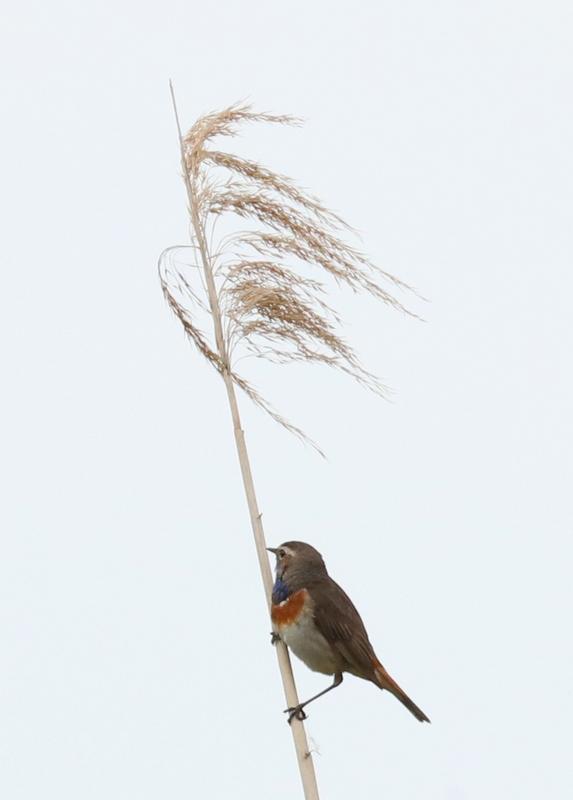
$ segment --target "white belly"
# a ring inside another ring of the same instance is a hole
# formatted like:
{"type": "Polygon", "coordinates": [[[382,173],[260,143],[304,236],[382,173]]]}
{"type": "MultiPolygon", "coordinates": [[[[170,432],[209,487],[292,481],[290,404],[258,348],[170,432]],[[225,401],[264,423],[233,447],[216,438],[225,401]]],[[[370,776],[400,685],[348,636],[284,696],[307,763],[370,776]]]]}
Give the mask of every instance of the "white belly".
{"type": "Polygon", "coordinates": [[[339,670],[339,666],[326,640],[313,624],[312,613],[309,608],[301,614],[297,621],[288,625],[280,626],[279,631],[281,638],[297,657],[303,661],[311,670],[325,674],[331,675],[339,670]]]}

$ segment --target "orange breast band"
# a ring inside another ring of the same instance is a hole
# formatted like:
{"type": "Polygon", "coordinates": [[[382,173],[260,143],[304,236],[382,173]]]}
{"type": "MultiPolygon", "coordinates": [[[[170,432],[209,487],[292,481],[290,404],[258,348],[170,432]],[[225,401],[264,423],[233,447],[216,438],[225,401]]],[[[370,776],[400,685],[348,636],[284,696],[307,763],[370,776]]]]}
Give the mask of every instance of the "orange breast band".
{"type": "Polygon", "coordinates": [[[281,604],[273,604],[271,611],[271,618],[274,624],[279,627],[291,624],[296,621],[303,609],[308,593],[306,589],[301,589],[292,595],[285,601],[281,604]]]}

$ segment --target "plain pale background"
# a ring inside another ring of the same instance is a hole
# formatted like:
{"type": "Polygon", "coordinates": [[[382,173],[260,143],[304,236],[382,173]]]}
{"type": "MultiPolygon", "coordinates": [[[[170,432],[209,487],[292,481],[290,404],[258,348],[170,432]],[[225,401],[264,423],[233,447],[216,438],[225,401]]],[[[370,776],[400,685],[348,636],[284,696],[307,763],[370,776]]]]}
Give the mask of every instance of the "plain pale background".
{"type": "MultiPolygon", "coordinates": [[[[251,374],[281,410],[318,440],[329,456],[326,463],[243,402],[244,418],[269,544],[299,537],[317,546],[360,610],[382,661],[434,722],[422,727],[393,698],[354,678],[311,708],[308,724],[323,798],[568,798],[573,792],[571,746],[572,324],[572,10],[568,2],[528,2],[234,3],[55,2],[6,4],[2,34],[2,469],[0,792],[5,799],[296,798],[301,794],[261,587],[222,386],[184,338],[160,295],[155,260],[166,246],[187,241],[186,208],[167,82],[174,79],[185,127],[205,112],[248,97],[259,109],[299,114],[308,121],[302,130],[248,129],[236,148],[298,178],[361,231],[363,247],[386,269],[415,285],[430,303],[414,303],[425,324],[344,295],[335,298],[363,360],[396,390],[391,403],[379,401],[341,377],[320,369],[252,367],[251,374]]],[[[295,663],[302,698],[328,682],[295,663]]]]}

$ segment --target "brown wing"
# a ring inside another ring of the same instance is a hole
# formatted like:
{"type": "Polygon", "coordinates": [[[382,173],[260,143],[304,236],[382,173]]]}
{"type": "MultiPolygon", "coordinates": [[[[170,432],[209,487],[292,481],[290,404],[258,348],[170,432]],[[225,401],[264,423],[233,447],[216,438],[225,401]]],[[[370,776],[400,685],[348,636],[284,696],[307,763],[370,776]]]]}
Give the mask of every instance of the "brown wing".
{"type": "Polygon", "coordinates": [[[358,612],[350,599],[337,583],[328,576],[307,587],[314,602],[314,620],[317,628],[340,656],[344,664],[342,670],[370,680],[375,680],[374,670],[377,659],[361,618],[358,612]]]}

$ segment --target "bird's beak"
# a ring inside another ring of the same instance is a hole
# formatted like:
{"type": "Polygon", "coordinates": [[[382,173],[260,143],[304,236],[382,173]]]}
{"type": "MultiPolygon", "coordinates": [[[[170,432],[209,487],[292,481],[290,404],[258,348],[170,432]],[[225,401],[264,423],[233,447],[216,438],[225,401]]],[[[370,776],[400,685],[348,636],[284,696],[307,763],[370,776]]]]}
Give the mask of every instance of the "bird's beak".
{"type": "Polygon", "coordinates": [[[278,548],[267,547],[266,550],[276,555],[277,553],[278,548]]]}

